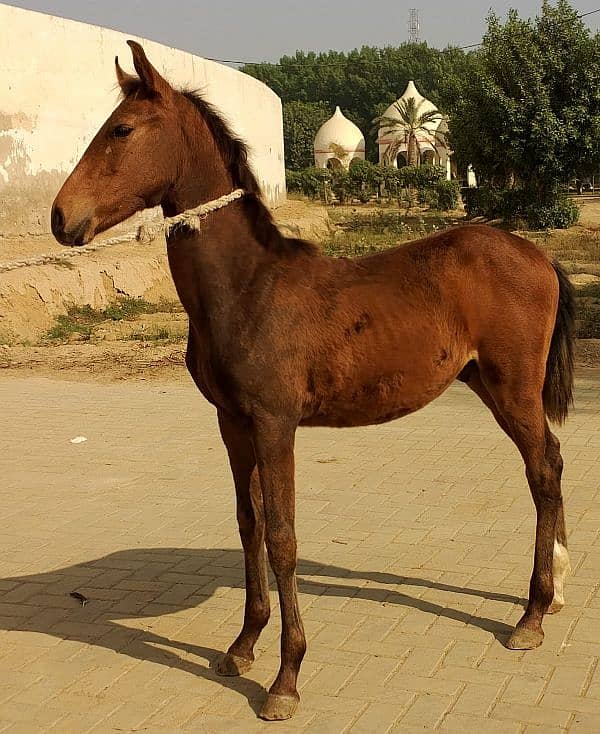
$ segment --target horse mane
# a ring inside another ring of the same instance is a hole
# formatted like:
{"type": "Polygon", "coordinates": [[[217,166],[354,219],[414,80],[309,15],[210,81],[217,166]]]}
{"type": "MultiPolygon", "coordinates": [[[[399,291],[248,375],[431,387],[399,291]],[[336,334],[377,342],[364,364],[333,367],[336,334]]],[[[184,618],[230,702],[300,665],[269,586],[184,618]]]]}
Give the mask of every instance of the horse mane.
{"type": "MultiPolygon", "coordinates": [[[[213,105],[204,99],[197,90],[181,89],[180,93],[194,105],[206,123],[233,181],[234,188],[243,188],[247,193],[240,201],[248,222],[257,241],[267,249],[280,254],[300,253],[315,254],[320,251],[318,245],[302,239],[286,237],[280,232],[273,219],[271,212],[263,202],[261,188],[248,162],[248,149],[246,144],[234,134],[230,127],[213,105]]],[[[130,81],[125,91],[126,96],[136,93],[142,87],[138,79],[130,81]]]]}
{"type": "Polygon", "coordinates": [[[234,187],[244,189],[247,193],[242,202],[248,220],[258,241],[267,248],[281,254],[295,252],[315,253],[320,249],[313,243],[302,239],[285,237],[278,229],[269,210],[262,201],[262,193],[258,182],[248,162],[248,149],[246,144],[234,134],[230,127],[213,105],[206,101],[197,91],[184,89],[180,91],[185,98],[193,104],[206,122],[226,166],[233,180],[234,187]]]}

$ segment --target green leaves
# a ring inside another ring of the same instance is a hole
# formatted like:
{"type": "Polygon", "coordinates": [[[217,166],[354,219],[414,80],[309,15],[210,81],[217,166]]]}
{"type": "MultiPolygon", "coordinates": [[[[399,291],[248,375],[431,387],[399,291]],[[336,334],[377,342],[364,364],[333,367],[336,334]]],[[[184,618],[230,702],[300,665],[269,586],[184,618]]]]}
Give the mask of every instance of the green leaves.
{"type": "Polygon", "coordinates": [[[417,135],[424,134],[435,148],[439,145],[445,145],[445,138],[443,133],[437,131],[434,126],[440,123],[442,117],[437,110],[421,111],[414,97],[410,97],[406,100],[397,100],[393,106],[398,114],[398,118],[385,115],[374,118],[375,129],[385,128],[396,138],[395,142],[391,143],[385,152],[385,162],[389,165],[394,161],[402,145],[407,144],[408,166],[416,166],[419,161],[419,152],[417,142],[417,135]]]}
{"type": "Polygon", "coordinates": [[[427,165],[397,169],[391,166],[375,165],[368,161],[356,159],[351,162],[348,170],[342,167],[331,169],[310,167],[300,171],[286,170],[286,182],[289,193],[300,193],[310,198],[330,201],[331,191],[339,201],[358,200],[364,204],[376,195],[378,199],[386,199],[390,202],[398,202],[405,201],[409,193],[413,192],[424,203],[429,203],[433,208],[448,209],[456,208],[459,198],[459,188],[457,183],[444,180],[446,173],[443,166],[427,165]]]}
{"type": "Polygon", "coordinates": [[[284,144],[286,169],[298,170],[314,165],[314,152],[313,145],[315,136],[319,128],[330,116],[331,112],[327,103],[319,102],[292,101],[283,103],[284,144]]]}
{"type": "Polygon", "coordinates": [[[600,44],[578,17],[577,11],[565,0],[554,3],[544,2],[540,16],[533,20],[523,20],[512,10],[503,24],[495,14],[490,15],[481,50],[471,55],[466,75],[447,86],[445,103],[451,116],[451,142],[461,163],[471,162],[482,180],[501,187],[519,184],[537,187],[540,193],[555,188],[558,182],[564,183],[584,166],[600,163],[600,138],[597,134],[600,111],[600,44]]]}

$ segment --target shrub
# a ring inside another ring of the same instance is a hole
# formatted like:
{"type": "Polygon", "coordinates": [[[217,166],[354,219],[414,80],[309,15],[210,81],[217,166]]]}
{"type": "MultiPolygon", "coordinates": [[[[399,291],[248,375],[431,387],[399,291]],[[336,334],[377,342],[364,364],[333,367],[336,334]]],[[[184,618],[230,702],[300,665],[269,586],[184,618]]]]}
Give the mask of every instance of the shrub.
{"type": "Polygon", "coordinates": [[[460,190],[458,182],[445,179],[440,179],[433,185],[433,195],[437,200],[437,204],[435,207],[430,202],[430,206],[445,211],[456,209],[458,206],[460,198],[460,190]]]}
{"type": "Polygon", "coordinates": [[[313,167],[298,171],[286,170],[286,180],[287,190],[291,193],[300,193],[312,199],[324,198],[327,202],[328,192],[332,191],[341,203],[356,199],[366,204],[376,193],[390,201],[394,201],[409,208],[418,200],[420,204],[428,204],[432,208],[446,210],[456,208],[459,198],[459,190],[456,184],[445,179],[445,169],[440,166],[425,165],[420,167],[406,167],[399,169],[391,166],[377,165],[365,160],[354,159],[348,170],[344,168],[326,169],[313,167]]]}
{"type": "Polygon", "coordinates": [[[351,196],[353,188],[352,181],[349,171],[343,168],[339,168],[331,170],[331,182],[330,187],[340,203],[345,203],[351,196]]]}
{"type": "Polygon", "coordinates": [[[559,190],[551,191],[542,199],[537,192],[525,187],[502,189],[490,186],[482,186],[476,189],[470,189],[465,192],[465,208],[469,216],[483,216],[491,219],[501,218],[508,222],[521,222],[527,227],[534,230],[568,228],[577,222],[579,217],[579,208],[576,203],[559,190]]]}
{"type": "Polygon", "coordinates": [[[579,219],[580,214],[580,210],[576,203],[565,195],[559,195],[554,201],[543,204],[530,203],[523,212],[523,218],[529,226],[536,230],[545,229],[566,229],[576,224],[579,219]]]}
{"type": "Polygon", "coordinates": [[[301,178],[301,172],[288,169],[286,169],[285,174],[287,191],[290,193],[302,193],[301,178]]]}
{"type": "Polygon", "coordinates": [[[471,217],[483,216],[492,219],[498,218],[504,216],[505,207],[504,203],[505,199],[505,192],[498,188],[491,186],[481,186],[478,188],[471,188],[464,191],[463,196],[467,215],[471,217]]]}
{"type": "Polygon", "coordinates": [[[376,166],[372,163],[368,161],[359,159],[354,159],[350,165],[348,173],[349,173],[350,191],[351,195],[363,203],[367,203],[374,194],[379,181],[379,173],[376,166]]]}
{"type": "Polygon", "coordinates": [[[439,166],[426,164],[421,166],[407,166],[397,170],[404,187],[410,186],[420,190],[431,188],[440,180],[445,178],[446,172],[443,166],[439,166]]]}
{"type": "Polygon", "coordinates": [[[314,167],[310,167],[298,172],[294,171],[286,170],[286,183],[288,191],[293,192],[301,193],[309,198],[316,199],[325,198],[327,187],[331,179],[331,173],[329,169],[314,167]]]}

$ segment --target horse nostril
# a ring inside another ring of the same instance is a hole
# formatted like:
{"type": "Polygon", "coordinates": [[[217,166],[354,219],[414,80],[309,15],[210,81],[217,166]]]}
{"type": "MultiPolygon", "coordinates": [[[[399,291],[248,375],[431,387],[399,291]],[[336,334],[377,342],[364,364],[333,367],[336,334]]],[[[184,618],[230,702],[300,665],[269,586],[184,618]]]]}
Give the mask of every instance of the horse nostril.
{"type": "Polygon", "coordinates": [[[51,218],[51,228],[54,235],[58,237],[64,233],[64,226],[65,222],[64,215],[62,210],[59,206],[55,205],[52,209],[51,218]]]}

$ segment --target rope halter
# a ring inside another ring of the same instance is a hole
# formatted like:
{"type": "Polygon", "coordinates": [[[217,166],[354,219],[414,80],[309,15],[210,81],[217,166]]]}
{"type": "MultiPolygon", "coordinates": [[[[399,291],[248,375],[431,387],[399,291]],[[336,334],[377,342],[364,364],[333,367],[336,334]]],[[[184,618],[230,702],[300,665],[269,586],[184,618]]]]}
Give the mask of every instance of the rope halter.
{"type": "Polygon", "coordinates": [[[225,207],[234,201],[243,197],[246,193],[244,189],[238,188],[231,192],[214,200],[205,203],[174,216],[164,218],[163,222],[155,225],[141,225],[138,230],[137,239],[144,243],[150,242],[158,236],[162,231],[166,238],[177,225],[185,225],[194,230],[200,230],[202,220],[206,218],[210,213],[225,207]]]}

